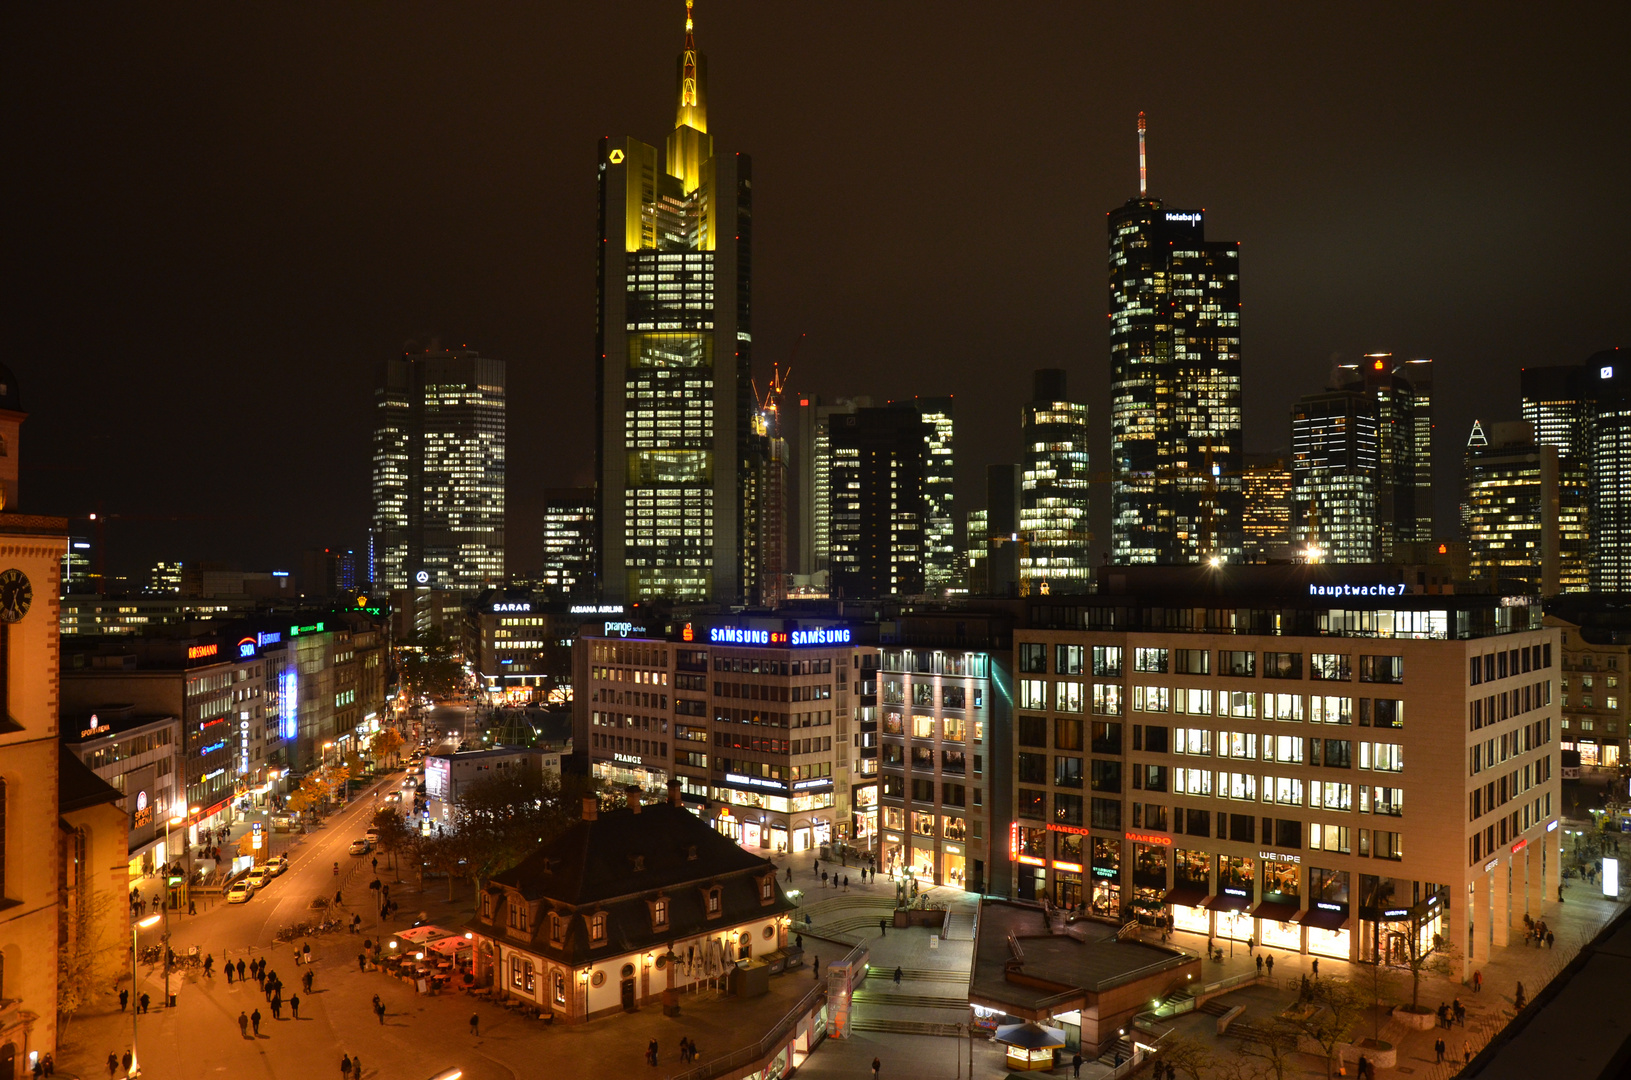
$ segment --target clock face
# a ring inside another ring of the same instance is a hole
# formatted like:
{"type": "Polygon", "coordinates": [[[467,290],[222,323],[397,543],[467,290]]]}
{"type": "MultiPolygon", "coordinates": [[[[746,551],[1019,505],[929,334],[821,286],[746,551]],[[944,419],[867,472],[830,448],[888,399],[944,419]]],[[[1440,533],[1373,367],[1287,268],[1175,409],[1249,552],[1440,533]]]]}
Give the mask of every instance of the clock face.
{"type": "Polygon", "coordinates": [[[21,620],[27,613],[32,601],[32,587],[26,575],[20,569],[10,568],[0,573],[0,621],[15,623],[21,620]]]}

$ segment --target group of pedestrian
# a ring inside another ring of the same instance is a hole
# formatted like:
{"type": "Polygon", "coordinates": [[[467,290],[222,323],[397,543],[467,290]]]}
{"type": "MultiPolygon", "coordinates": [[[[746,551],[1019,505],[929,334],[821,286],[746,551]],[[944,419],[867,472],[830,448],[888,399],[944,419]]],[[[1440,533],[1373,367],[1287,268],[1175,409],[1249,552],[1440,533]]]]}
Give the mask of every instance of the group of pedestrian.
{"type": "Polygon", "coordinates": [[[1555,935],[1544,920],[1534,920],[1525,913],[1524,919],[1526,927],[1525,944],[1539,947],[1544,946],[1548,948],[1554,947],[1555,935]]]}
{"type": "Polygon", "coordinates": [[[342,1057],[341,1068],[342,1078],[348,1078],[355,1077],[360,1079],[363,1075],[363,1068],[360,1061],[360,1056],[346,1054],[342,1057]]]}
{"type": "Polygon", "coordinates": [[[1266,953],[1255,956],[1256,964],[1259,975],[1263,975],[1266,967],[1266,974],[1272,978],[1274,963],[1274,959],[1272,955],[1266,953]]]}
{"type": "MultiPolygon", "coordinates": [[[[1440,1036],[1435,1042],[1436,1063],[1441,1064],[1445,1062],[1447,1057],[1450,1053],[1446,1040],[1440,1036]]],[[[1463,1065],[1470,1063],[1472,1052],[1469,1041],[1464,1040],[1463,1049],[1463,1065]]],[[[1364,1080],[1364,1075],[1361,1071],[1361,1080],[1364,1080]]]]}
{"type": "Polygon", "coordinates": [[[1437,1018],[1438,1026],[1448,1029],[1457,1024],[1465,1028],[1466,1009],[1457,996],[1452,1003],[1441,1003],[1437,1010],[1437,1018]]]}
{"type": "Polygon", "coordinates": [[[303,943],[303,945],[295,949],[295,964],[298,966],[309,965],[311,961],[310,957],[311,953],[309,943],[303,943]]]}
{"type": "Polygon", "coordinates": [[[699,1056],[699,1052],[694,1041],[687,1037],[682,1037],[679,1043],[679,1050],[681,1061],[685,1063],[695,1062],[699,1056]]]}
{"type": "Polygon", "coordinates": [[[48,1052],[35,1061],[32,1071],[34,1078],[53,1076],[55,1072],[54,1058],[52,1053],[48,1052]]]}

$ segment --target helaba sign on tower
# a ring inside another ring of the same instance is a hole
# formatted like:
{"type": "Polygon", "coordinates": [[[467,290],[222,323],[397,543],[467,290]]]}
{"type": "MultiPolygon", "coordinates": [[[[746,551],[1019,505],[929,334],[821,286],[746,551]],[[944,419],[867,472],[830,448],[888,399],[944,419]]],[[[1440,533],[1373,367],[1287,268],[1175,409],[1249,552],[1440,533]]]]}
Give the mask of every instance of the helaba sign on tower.
{"type": "Polygon", "coordinates": [[[1323,585],[1309,584],[1309,596],[1336,597],[1397,596],[1403,596],[1406,588],[1403,584],[1393,585],[1384,584],[1366,585],[1323,585]]]}

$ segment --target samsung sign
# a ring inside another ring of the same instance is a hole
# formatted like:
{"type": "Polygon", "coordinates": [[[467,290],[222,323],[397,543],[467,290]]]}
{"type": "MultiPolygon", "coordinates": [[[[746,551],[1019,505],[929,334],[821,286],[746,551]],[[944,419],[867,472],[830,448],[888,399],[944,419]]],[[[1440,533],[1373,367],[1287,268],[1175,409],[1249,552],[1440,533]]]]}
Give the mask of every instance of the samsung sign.
{"type": "Polygon", "coordinates": [[[799,647],[835,646],[849,644],[852,639],[852,630],[844,627],[817,628],[791,631],[774,631],[732,627],[715,627],[710,629],[710,642],[714,644],[731,645],[765,645],[799,647]]]}
{"type": "Polygon", "coordinates": [[[710,630],[710,642],[716,644],[768,645],[770,641],[770,631],[730,627],[715,627],[710,630]]]}
{"type": "Polygon", "coordinates": [[[790,644],[795,647],[802,646],[835,645],[848,644],[851,640],[851,630],[847,628],[822,628],[818,629],[793,631],[790,636],[790,644]]]}
{"type": "Polygon", "coordinates": [[[1374,585],[1321,585],[1309,584],[1309,596],[1338,597],[1394,596],[1403,596],[1406,588],[1403,584],[1395,585],[1380,584],[1374,585]]]}

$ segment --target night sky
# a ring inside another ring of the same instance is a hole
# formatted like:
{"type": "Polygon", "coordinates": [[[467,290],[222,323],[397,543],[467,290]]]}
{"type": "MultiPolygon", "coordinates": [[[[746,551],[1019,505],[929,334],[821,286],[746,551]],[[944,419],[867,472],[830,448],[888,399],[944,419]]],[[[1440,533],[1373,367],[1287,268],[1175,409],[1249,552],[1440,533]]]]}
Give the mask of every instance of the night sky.
{"type": "MultiPolygon", "coordinates": [[[[1135,115],[1150,115],[1150,192],[1179,208],[1206,208],[1208,238],[1241,241],[1247,450],[1284,447],[1292,399],[1323,387],[1334,358],[1381,350],[1437,360],[1439,532],[1449,532],[1462,442],[1473,418],[1516,418],[1520,366],[1579,362],[1598,349],[1631,343],[1631,97],[1625,79],[1628,5],[1126,5],[698,1],[697,40],[709,59],[709,122],[718,147],[754,155],[756,358],[763,372],[806,332],[792,375],[793,394],[958,395],[959,515],[983,501],[983,465],[1018,458],[1018,419],[1033,367],[1062,366],[1093,411],[1093,468],[1109,464],[1105,212],[1137,193],[1135,115]]],[[[577,4],[26,4],[6,18],[4,86],[8,354],[25,398],[22,510],[133,515],[108,527],[109,571],[139,574],[156,558],[215,559],[296,570],[304,547],[366,543],[371,393],[380,359],[429,334],[509,361],[509,566],[533,566],[541,491],[591,481],[596,139],[624,132],[658,144],[671,127],[684,6],[677,0],[577,4]]],[[[1094,531],[1109,541],[1103,497],[1094,506],[1094,531]]]]}

